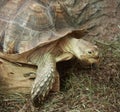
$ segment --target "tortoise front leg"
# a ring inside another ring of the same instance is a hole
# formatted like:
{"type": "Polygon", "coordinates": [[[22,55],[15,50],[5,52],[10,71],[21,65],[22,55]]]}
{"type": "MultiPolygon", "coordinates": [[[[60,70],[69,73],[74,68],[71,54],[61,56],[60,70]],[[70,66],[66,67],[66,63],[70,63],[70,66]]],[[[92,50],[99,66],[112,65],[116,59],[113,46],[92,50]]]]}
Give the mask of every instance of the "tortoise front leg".
{"type": "Polygon", "coordinates": [[[40,57],[36,63],[38,65],[38,69],[37,69],[35,81],[34,81],[31,93],[31,98],[34,106],[39,106],[39,103],[43,100],[44,100],[45,97],[49,92],[52,88],[53,86],[54,81],[55,83],[56,68],[56,62],[54,58],[51,54],[45,54],[44,56],[40,57]]]}
{"type": "Polygon", "coordinates": [[[73,58],[73,54],[69,53],[70,52],[66,52],[60,55],[61,56],[56,57],[56,62],[64,61],[71,60],[69,59],[73,58]]]}

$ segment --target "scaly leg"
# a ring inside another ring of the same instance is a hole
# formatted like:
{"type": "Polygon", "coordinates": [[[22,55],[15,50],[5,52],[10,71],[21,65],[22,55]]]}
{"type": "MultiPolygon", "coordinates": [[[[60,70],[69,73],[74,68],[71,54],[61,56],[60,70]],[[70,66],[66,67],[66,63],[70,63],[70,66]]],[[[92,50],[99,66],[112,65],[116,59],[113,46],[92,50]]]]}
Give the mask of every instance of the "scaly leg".
{"type": "Polygon", "coordinates": [[[63,53],[63,54],[59,56],[56,58],[56,62],[65,61],[70,60],[73,56],[73,54],[69,53],[63,53]]]}
{"type": "Polygon", "coordinates": [[[53,85],[54,81],[55,83],[56,68],[56,62],[54,58],[51,54],[45,54],[44,56],[40,57],[40,58],[37,62],[38,68],[36,73],[36,77],[34,82],[33,85],[32,89],[31,94],[32,101],[34,106],[38,106],[39,103],[43,100],[44,100],[44,98],[49,92],[52,89],[53,85]]]}

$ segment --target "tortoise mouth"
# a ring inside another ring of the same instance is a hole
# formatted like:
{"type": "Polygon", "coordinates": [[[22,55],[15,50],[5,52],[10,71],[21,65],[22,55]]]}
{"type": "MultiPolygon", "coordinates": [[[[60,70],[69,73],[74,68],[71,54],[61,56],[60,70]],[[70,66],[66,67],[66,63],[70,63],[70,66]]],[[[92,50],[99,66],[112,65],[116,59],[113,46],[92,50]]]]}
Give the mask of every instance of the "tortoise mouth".
{"type": "Polygon", "coordinates": [[[98,56],[96,56],[91,58],[98,60],[99,60],[100,57],[98,56]]]}
{"type": "Polygon", "coordinates": [[[100,57],[98,56],[92,57],[88,57],[82,56],[82,58],[80,59],[82,63],[86,65],[90,65],[99,63],[100,59],[100,57]]]}

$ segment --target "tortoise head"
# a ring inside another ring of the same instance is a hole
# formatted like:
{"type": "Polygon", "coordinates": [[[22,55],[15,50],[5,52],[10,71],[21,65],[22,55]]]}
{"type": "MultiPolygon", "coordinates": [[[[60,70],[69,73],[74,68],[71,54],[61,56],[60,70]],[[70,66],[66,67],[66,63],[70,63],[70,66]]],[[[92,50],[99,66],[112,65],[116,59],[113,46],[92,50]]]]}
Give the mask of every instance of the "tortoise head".
{"type": "Polygon", "coordinates": [[[81,61],[86,63],[87,64],[94,64],[99,62],[99,51],[97,46],[89,42],[82,39],[78,39],[78,42],[76,43],[78,46],[79,53],[76,55],[78,59],[82,60],[81,61]]]}
{"type": "Polygon", "coordinates": [[[99,62],[99,50],[97,46],[85,40],[81,39],[79,39],[71,38],[69,42],[69,52],[70,52],[82,62],[82,63],[90,65],[88,64],[95,64],[99,62]]]}

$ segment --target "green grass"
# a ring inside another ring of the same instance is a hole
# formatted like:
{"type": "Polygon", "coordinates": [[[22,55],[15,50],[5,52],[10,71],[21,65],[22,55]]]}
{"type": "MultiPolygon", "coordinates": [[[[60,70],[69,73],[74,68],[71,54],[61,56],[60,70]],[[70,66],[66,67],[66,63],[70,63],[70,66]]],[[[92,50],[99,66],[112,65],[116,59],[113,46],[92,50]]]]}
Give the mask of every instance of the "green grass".
{"type": "MultiPolygon", "coordinates": [[[[77,60],[73,60],[68,62],[65,62],[58,64],[58,68],[60,72],[61,76],[61,92],[57,93],[50,93],[49,95],[39,109],[35,109],[35,112],[119,112],[120,110],[120,39],[117,40],[117,41],[105,43],[106,42],[97,41],[96,44],[100,47],[101,51],[101,60],[97,67],[91,67],[93,66],[87,67],[83,67],[83,66],[79,64],[77,60]],[[62,65],[63,68],[59,67],[62,65]]],[[[27,99],[29,96],[27,97],[17,94],[7,98],[3,95],[0,95],[0,112],[17,112],[23,105],[25,101],[25,103],[27,102],[29,108],[30,109],[25,112],[31,112],[31,107],[27,101],[27,99]]]]}

